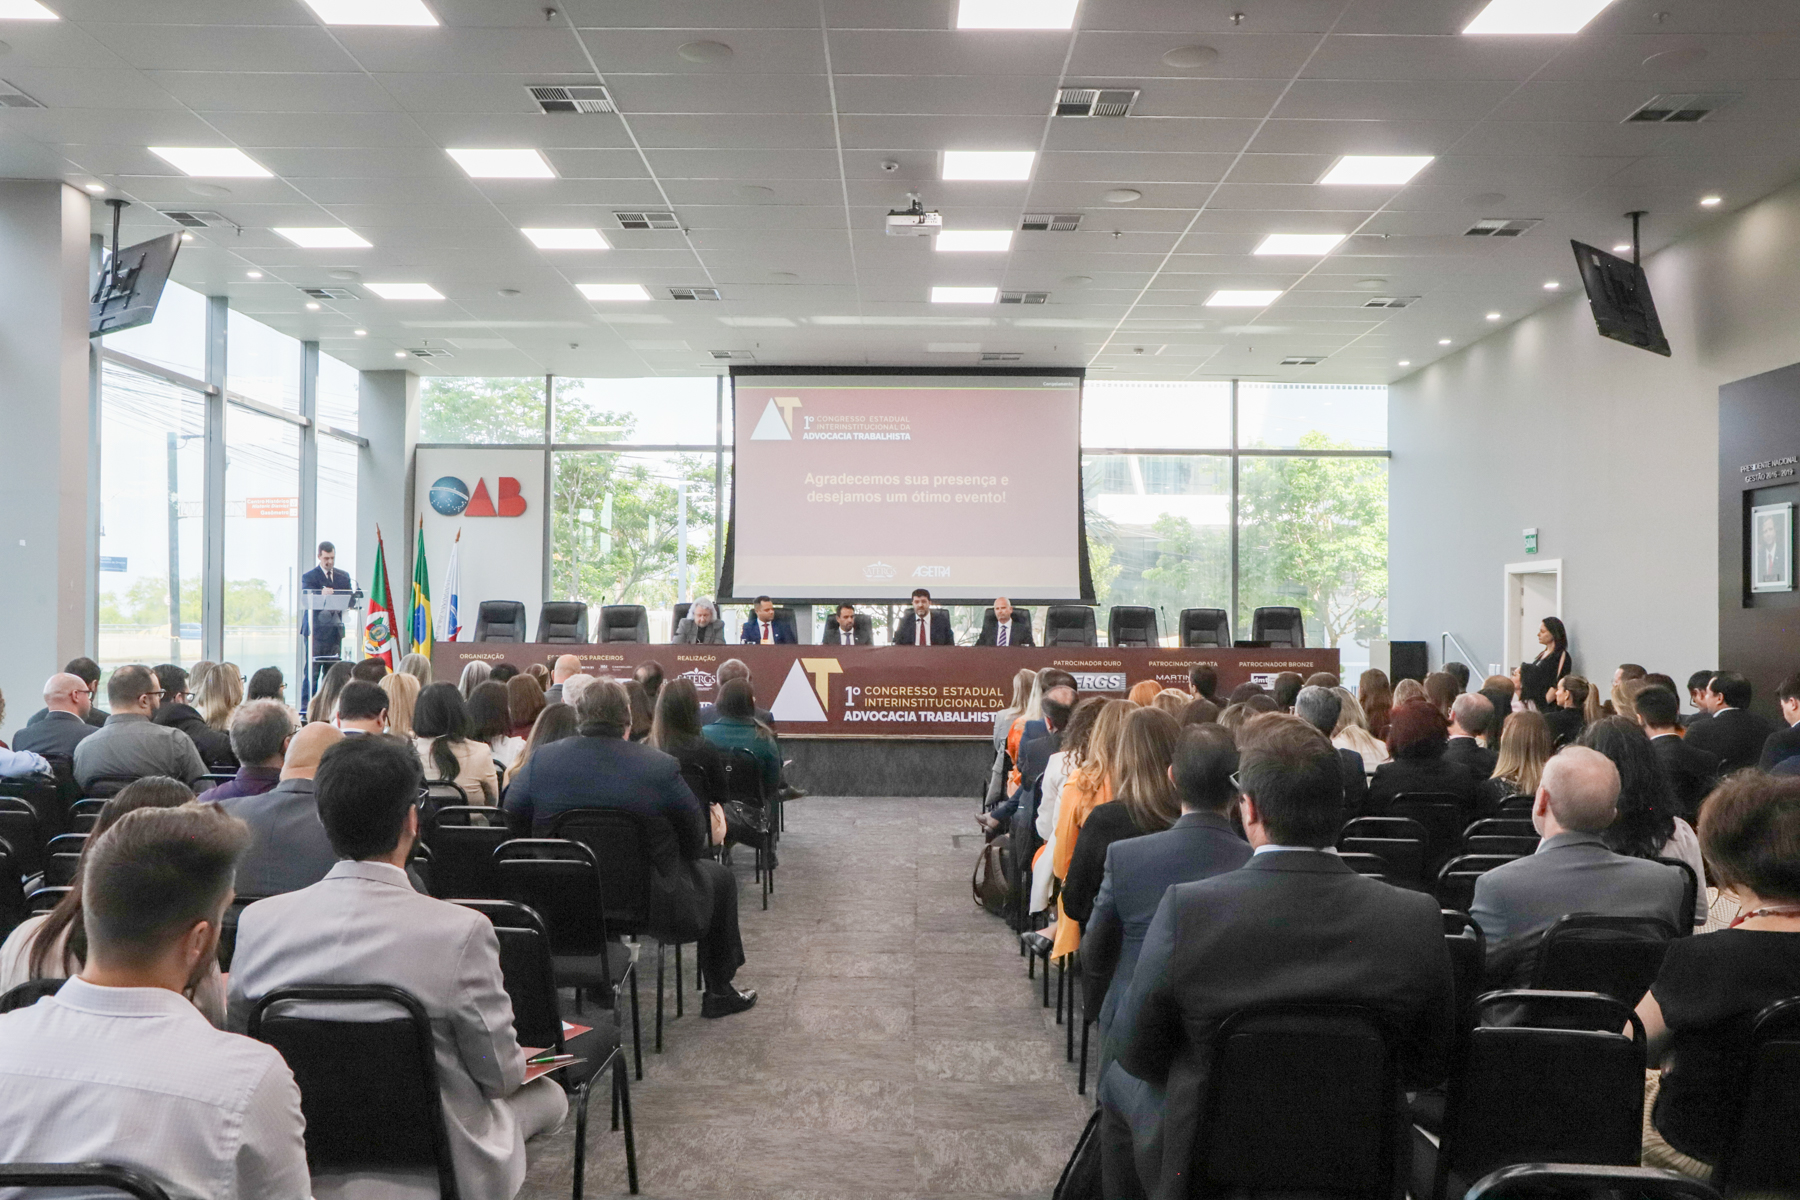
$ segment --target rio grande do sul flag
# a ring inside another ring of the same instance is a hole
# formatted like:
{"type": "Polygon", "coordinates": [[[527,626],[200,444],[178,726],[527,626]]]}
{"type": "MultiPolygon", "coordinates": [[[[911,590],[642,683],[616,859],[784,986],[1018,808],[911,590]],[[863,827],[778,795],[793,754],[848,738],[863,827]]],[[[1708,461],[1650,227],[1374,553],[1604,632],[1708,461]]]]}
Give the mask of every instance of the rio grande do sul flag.
{"type": "Polygon", "coordinates": [[[395,616],[390,596],[384,548],[379,528],[377,528],[378,546],[374,569],[374,578],[363,634],[363,657],[384,659],[391,671],[395,665],[395,616]]]}

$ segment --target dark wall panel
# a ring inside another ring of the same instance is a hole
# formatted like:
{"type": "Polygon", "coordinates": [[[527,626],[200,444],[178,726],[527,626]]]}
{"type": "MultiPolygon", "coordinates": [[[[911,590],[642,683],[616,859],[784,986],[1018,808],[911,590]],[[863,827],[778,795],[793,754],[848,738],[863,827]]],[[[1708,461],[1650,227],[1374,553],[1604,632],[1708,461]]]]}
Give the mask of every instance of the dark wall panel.
{"type": "MultiPolygon", "coordinates": [[[[1774,693],[1781,680],[1800,668],[1800,590],[1755,593],[1750,590],[1750,510],[1757,506],[1785,502],[1800,504],[1800,364],[1730,383],[1720,388],[1719,419],[1720,466],[1718,506],[1720,667],[1742,673],[1754,683],[1756,711],[1778,716],[1774,693]]],[[[1679,613],[1670,613],[1669,620],[1681,620],[1679,613]]]]}

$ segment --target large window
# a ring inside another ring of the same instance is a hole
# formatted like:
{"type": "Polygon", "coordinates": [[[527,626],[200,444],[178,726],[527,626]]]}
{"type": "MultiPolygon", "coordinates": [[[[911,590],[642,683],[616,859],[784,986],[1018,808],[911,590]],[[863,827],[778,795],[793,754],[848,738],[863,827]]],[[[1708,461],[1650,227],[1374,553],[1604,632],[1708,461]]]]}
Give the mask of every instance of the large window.
{"type": "Polygon", "coordinates": [[[506,444],[542,444],[545,439],[545,381],[542,376],[516,379],[464,377],[443,377],[422,379],[420,405],[421,441],[427,443],[506,444]]]}
{"type": "Polygon", "coordinates": [[[290,678],[297,651],[297,612],[300,448],[301,430],[296,425],[237,406],[227,406],[226,418],[224,660],[237,664],[246,676],[265,666],[281,667],[290,678]]]}

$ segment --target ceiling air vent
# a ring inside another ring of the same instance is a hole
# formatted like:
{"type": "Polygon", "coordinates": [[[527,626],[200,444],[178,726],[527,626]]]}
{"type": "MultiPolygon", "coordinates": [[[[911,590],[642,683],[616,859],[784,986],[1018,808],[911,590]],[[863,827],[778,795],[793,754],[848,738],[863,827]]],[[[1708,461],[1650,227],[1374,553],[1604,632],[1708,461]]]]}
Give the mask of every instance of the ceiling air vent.
{"type": "Polygon", "coordinates": [[[1533,228],[1542,221],[1538,218],[1518,219],[1489,218],[1480,220],[1465,231],[1464,236],[1474,236],[1504,238],[1516,238],[1533,228]]]}
{"type": "Polygon", "coordinates": [[[1049,293],[1045,291],[1004,291],[1000,293],[998,303],[1003,304],[1041,305],[1047,303],[1049,293]]]}
{"type": "Polygon", "coordinates": [[[1698,123],[1737,98],[1733,94],[1670,94],[1656,96],[1642,105],[1625,118],[1625,123],[1698,123]]]}
{"type": "Polygon", "coordinates": [[[1054,112],[1057,117],[1123,117],[1129,114],[1139,95],[1138,89],[1107,89],[1063,88],[1058,90],[1054,112]]]}
{"type": "Polygon", "coordinates": [[[980,363],[999,363],[1020,362],[1023,358],[1022,352],[983,352],[980,356],[980,363]]]}
{"type": "Polygon", "coordinates": [[[206,228],[214,226],[229,226],[235,224],[216,211],[160,210],[164,216],[187,228],[206,228]]]}
{"type": "Polygon", "coordinates": [[[748,351],[718,350],[709,351],[711,358],[721,361],[754,361],[755,355],[748,351]]]}
{"type": "Polygon", "coordinates": [[[337,287],[303,287],[299,289],[306,295],[316,300],[340,301],[358,299],[357,294],[352,289],[337,287]]]}
{"type": "Polygon", "coordinates": [[[617,111],[607,89],[600,85],[572,86],[546,85],[527,85],[528,91],[545,114],[569,113],[611,113],[617,111]]]}
{"type": "Polygon", "coordinates": [[[1406,297],[1378,296],[1369,298],[1361,306],[1365,308],[1378,309],[1400,309],[1408,307],[1420,298],[1415,296],[1406,297]]]}
{"type": "Polygon", "coordinates": [[[669,291],[671,298],[675,300],[693,300],[718,301],[722,298],[717,288],[693,287],[670,287],[669,291]]]}
{"type": "Polygon", "coordinates": [[[1049,231],[1062,232],[1075,231],[1080,224],[1082,213],[1056,213],[1054,214],[1027,214],[1022,218],[1021,231],[1049,231]]]}
{"type": "Polygon", "coordinates": [[[41,108],[45,106],[6,81],[0,79],[0,109],[24,109],[41,108]]]}
{"type": "Polygon", "coordinates": [[[453,352],[446,348],[434,347],[420,347],[411,349],[407,352],[413,357],[426,360],[444,359],[454,357],[453,352]]]}
{"type": "Polygon", "coordinates": [[[661,211],[648,212],[614,212],[622,229],[633,230],[673,230],[681,227],[673,212],[661,211]]]}
{"type": "Polygon", "coordinates": [[[1280,361],[1282,366],[1310,366],[1317,365],[1323,362],[1326,356],[1287,356],[1280,361]]]}

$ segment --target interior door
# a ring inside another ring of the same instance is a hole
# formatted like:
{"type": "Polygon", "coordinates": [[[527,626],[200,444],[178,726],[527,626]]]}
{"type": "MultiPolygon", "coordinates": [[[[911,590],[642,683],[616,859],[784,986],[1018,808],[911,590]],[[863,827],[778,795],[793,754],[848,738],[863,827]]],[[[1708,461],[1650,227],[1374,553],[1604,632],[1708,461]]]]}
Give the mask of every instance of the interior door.
{"type": "Polygon", "coordinates": [[[1545,617],[1558,615],[1559,575],[1553,571],[1518,574],[1519,597],[1515,642],[1521,660],[1534,659],[1541,649],[1537,640],[1538,627],[1545,617]]]}

